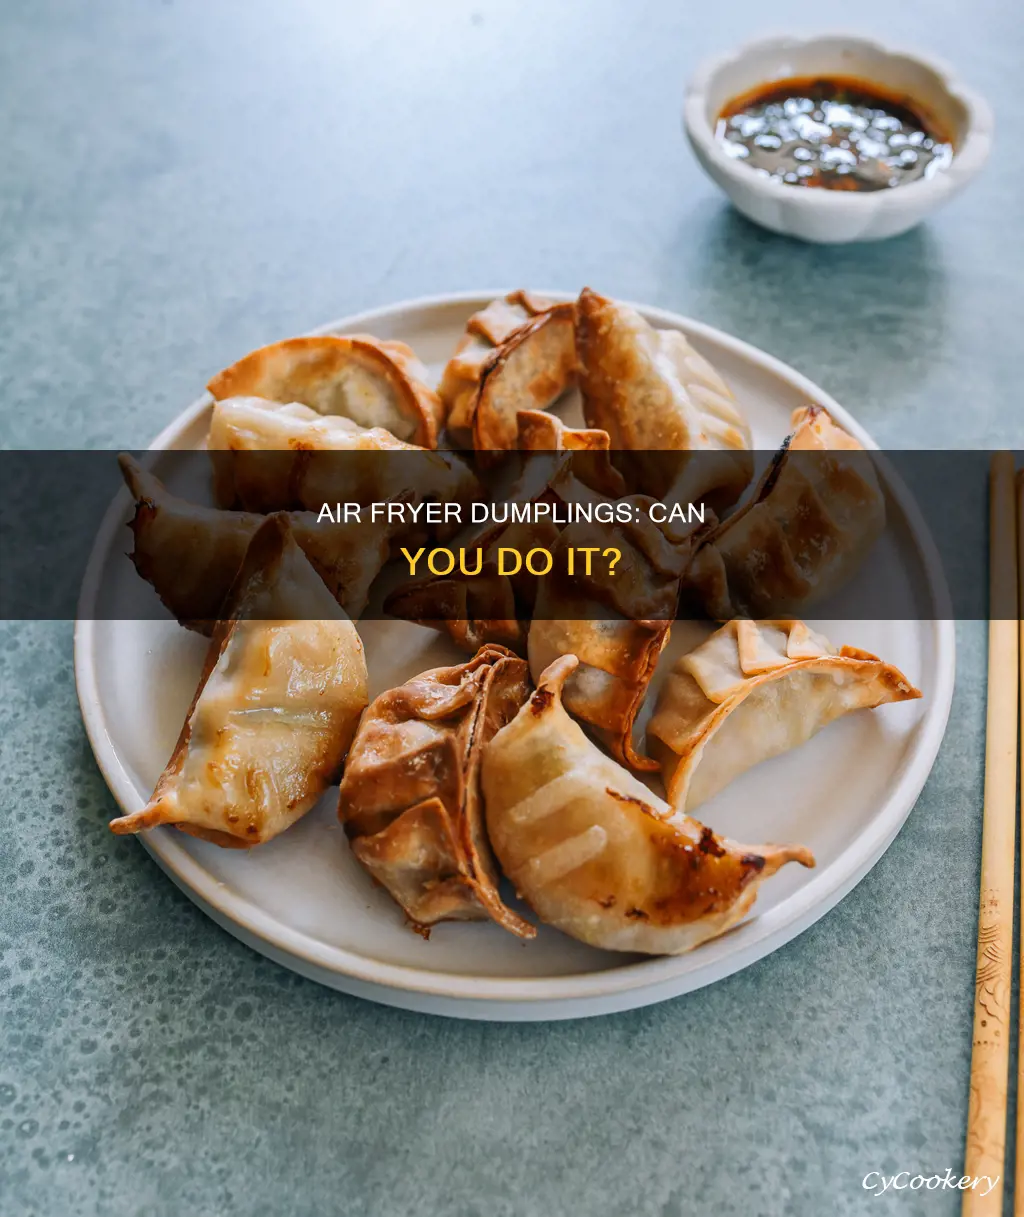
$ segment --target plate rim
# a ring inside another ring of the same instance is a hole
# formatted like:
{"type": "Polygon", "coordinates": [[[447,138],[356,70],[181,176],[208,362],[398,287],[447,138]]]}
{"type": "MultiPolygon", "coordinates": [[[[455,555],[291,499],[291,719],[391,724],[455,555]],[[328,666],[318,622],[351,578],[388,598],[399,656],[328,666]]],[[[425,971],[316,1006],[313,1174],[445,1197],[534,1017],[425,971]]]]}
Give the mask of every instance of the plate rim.
{"type": "MultiPolygon", "coordinates": [[[[926,783],[945,734],[952,699],[956,648],[953,621],[939,618],[930,622],[935,690],[916,729],[920,734],[888,797],[874,808],[873,822],[847,849],[778,906],[741,922],[734,930],[700,947],[701,963],[693,967],[694,954],[653,957],[597,971],[540,977],[480,976],[391,963],[319,941],[285,925],[248,899],[225,891],[172,834],[160,828],[140,835],[140,843],[181,890],[216,923],[250,946],[287,967],[293,959],[301,973],[342,991],[347,983],[369,998],[416,1009],[418,998],[434,1012],[481,1018],[565,1018],[636,1007],[691,991],[731,975],[780,948],[826,914],[868,874],[901,830],[926,783]],[[502,1008],[520,1007],[517,1013],[503,1015],[502,1008]]],[[[74,628],[74,671],[83,724],[99,768],[117,804],[130,813],[140,801],[107,730],[94,653],[96,621],[87,615],[98,589],[98,572],[128,514],[130,498],[122,487],[105,513],[88,559],[74,628]]],[[[824,407],[867,448],[878,451],[878,444],[847,410],[807,377],[776,357],[713,326],[656,306],[632,304],[648,321],[708,340],[790,385],[824,407]]],[[[393,324],[398,316],[458,306],[474,311],[511,289],[464,291],[420,296],[348,315],[307,332],[313,334],[357,331],[383,319],[393,324]]],[[[941,568],[934,542],[906,489],[891,480],[888,488],[901,510],[937,603],[942,601],[941,568]]],[[[150,452],[171,449],[213,404],[207,391],[166,425],[149,445],[150,452]]],[[[555,300],[574,300],[576,293],[537,291],[555,300]]]]}

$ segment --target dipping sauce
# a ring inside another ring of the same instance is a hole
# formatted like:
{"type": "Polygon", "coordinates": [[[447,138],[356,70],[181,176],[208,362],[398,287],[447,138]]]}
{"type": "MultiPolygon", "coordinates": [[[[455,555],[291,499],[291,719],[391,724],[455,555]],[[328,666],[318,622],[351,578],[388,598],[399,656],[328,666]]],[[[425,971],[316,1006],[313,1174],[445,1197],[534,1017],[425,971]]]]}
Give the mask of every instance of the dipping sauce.
{"type": "Polygon", "coordinates": [[[749,165],[753,170],[789,185],[864,192],[896,187],[933,176],[951,163],[954,146],[924,109],[908,97],[891,94],[882,87],[857,78],[830,76],[793,78],[768,83],[729,101],[718,116],[715,135],[728,155],[749,165]]]}

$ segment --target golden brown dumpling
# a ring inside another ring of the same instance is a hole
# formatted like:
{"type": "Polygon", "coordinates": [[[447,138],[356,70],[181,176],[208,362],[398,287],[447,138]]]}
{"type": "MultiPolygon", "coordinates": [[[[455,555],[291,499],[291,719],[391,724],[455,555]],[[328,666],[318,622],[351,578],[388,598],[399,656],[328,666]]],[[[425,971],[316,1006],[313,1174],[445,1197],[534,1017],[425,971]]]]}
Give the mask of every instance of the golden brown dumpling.
{"type": "Polygon", "coordinates": [[[463,462],[452,453],[426,450],[399,440],[382,427],[367,429],[337,414],[324,416],[299,403],[282,404],[258,398],[234,398],[215,402],[207,444],[214,470],[214,492],[218,506],[258,512],[308,510],[319,512],[323,505],[343,501],[365,505],[405,497],[466,504],[482,495],[480,484],[463,462]]]}
{"type": "MultiPolygon", "coordinates": [[[[509,647],[520,654],[525,653],[529,616],[531,581],[501,574],[497,562],[498,545],[530,549],[534,544],[551,545],[558,536],[554,525],[521,525],[491,528],[470,543],[483,549],[480,573],[470,576],[454,573],[447,576],[432,576],[402,584],[390,592],[383,602],[384,613],[445,633],[462,651],[472,654],[487,642],[509,647]]],[[[531,580],[534,595],[536,580],[531,580]]]]}
{"type": "Polygon", "coordinates": [[[899,670],[867,652],[845,646],[837,651],[828,640],[797,620],[759,622],[742,620],[729,622],[677,662],[661,690],[647,733],[651,752],[659,758],[670,802],[681,812],[694,809],[755,764],[799,746],[832,721],[855,710],[918,698],[922,695],[899,670]]]}
{"type": "Polygon", "coordinates": [[[611,498],[619,498],[626,494],[626,488],[622,476],[610,461],[610,439],[607,432],[591,429],[572,429],[554,414],[538,410],[519,410],[516,416],[518,450],[533,452],[573,452],[577,454],[569,465],[579,480],[592,489],[611,498]]]}
{"type": "Polygon", "coordinates": [[[690,562],[699,531],[692,528],[673,533],[653,523],[647,513],[653,501],[636,496],[622,501],[635,508],[636,520],[607,525],[572,523],[563,530],[554,549],[552,573],[541,581],[528,637],[530,669],[535,681],[561,655],[574,654],[580,663],[566,681],[564,692],[565,707],[589,725],[617,759],[638,769],[657,769],[657,762],[637,751],[633,739],[633,724],[644,700],[659,657],[668,640],[677,605],[681,579],[690,562]],[[572,576],[567,573],[569,549],[597,548],[590,575],[577,555],[572,576]],[[621,556],[609,574],[609,560],[601,555],[608,547],[618,548],[621,556]]]}
{"type": "Polygon", "coordinates": [[[482,368],[472,409],[473,445],[478,452],[505,451],[517,448],[518,416],[523,410],[543,411],[552,405],[575,383],[576,367],[573,304],[555,304],[510,334],[488,357],[482,368]]]}
{"type": "Polygon", "coordinates": [[[714,531],[696,557],[688,581],[705,612],[714,618],[781,616],[799,612],[835,593],[854,575],[885,526],[885,500],[868,453],[820,407],[812,406],[795,411],[792,418],[793,432],[763,476],[751,499],[714,531]]]}
{"type": "Polygon", "coordinates": [[[301,403],[322,415],[346,417],[364,429],[382,427],[401,440],[434,450],[445,413],[439,396],[427,384],[428,371],[405,343],[361,335],[341,337],[326,335],[290,339],[257,349],[211,379],[207,387],[216,400],[243,397],[258,397],[281,403],[301,403]]]}
{"type": "Polygon", "coordinates": [[[734,503],[752,478],[751,432],[726,384],[710,364],[693,349],[680,331],[654,329],[634,309],[584,288],[576,304],[576,337],[580,387],[587,426],[608,432],[612,449],[619,453],[631,490],[661,498],[707,503],[716,512],[734,503]],[[679,458],[667,458],[666,452],[680,453],[679,458]]]}
{"type": "Polygon", "coordinates": [[[479,760],[484,745],[516,712],[529,692],[526,663],[501,647],[485,646],[468,663],[428,671],[376,698],[364,715],[351,750],[340,789],[339,814],[359,861],[391,894],[416,928],[425,928],[443,920],[491,920],[523,938],[534,937],[535,929],[503,904],[497,890],[498,876],[485,832],[479,784],[479,760]]]}
{"type": "Polygon", "coordinates": [[[526,322],[543,313],[552,306],[552,302],[524,291],[516,291],[492,302],[482,310],[472,315],[467,323],[465,332],[444,370],[438,390],[446,411],[446,422],[449,432],[462,443],[470,443],[478,389],[483,370],[494,350],[526,322]]]}
{"type": "Polygon", "coordinates": [[[720,836],[688,816],[678,813],[589,741],[561,704],[562,686],[577,664],[574,656],[565,655],[543,674],[537,690],[508,726],[497,733],[483,752],[482,780],[489,835],[500,865],[519,893],[544,921],[597,948],[653,954],[681,954],[725,932],[749,911],[760,883],[790,860],[813,866],[813,856],[802,846],[743,846],[720,836]]]}
{"type": "MultiPolygon", "coordinates": [[[[196,506],[172,495],[154,475],[125,453],[118,460],[126,483],[137,505],[131,525],[134,537],[133,562],[141,577],[151,584],[166,607],[184,626],[210,634],[251,540],[265,519],[263,515],[196,506]]],[[[366,605],[370,586],[388,559],[391,526],[383,522],[318,523],[314,512],[286,513],[291,533],[342,608],[352,617],[359,617],[366,605]]]]}
{"type": "MultiPolygon", "coordinates": [[[[526,636],[540,580],[523,566],[515,574],[501,573],[501,548],[525,555],[533,548],[552,550],[562,526],[549,519],[485,524],[463,542],[470,557],[469,568],[475,570],[477,549],[482,552],[481,569],[472,575],[453,574],[416,580],[395,588],[384,601],[384,612],[446,632],[458,646],[471,653],[484,642],[497,642],[525,654],[526,636]]],[[[548,456],[533,453],[526,459],[521,478],[508,497],[511,504],[546,502],[561,509],[569,504],[606,502],[606,496],[587,483],[591,478],[599,485],[608,485],[609,469],[603,451],[570,451],[548,456]]]]}
{"type": "Polygon", "coordinates": [[[337,777],[367,698],[367,673],[362,645],[354,626],[337,604],[292,537],[285,518],[272,515],[254,535],[224,607],[225,617],[214,629],[200,681],[175,748],[147,806],[113,821],[109,827],[120,835],[167,824],[222,846],[243,847],[264,843],[284,831],[305,814],[337,777]]]}

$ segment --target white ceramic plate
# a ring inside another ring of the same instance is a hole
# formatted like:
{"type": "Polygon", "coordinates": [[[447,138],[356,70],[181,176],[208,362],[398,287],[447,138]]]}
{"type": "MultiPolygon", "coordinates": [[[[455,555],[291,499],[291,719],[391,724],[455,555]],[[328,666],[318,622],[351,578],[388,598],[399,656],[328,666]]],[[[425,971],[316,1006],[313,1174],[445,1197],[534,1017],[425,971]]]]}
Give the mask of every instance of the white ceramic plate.
{"type": "MultiPolygon", "coordinates": [[[[224,928],[271,959],[329,986],[391,1005],[450,1016],[504,1020],[571,1018],[628,1009],[672,997],[720,979],[773,951],[825,914],[868,872],[901,828],[931,769],[946,723],[953,687],[954,645],[951,622],[922,619],[940,616],[941,592],[932,546],[912,505],[890,486],[894,578],[924,571],[930,595],[913,622],[813,622],[835,641],[863,647],[898,665],[925,692],[922,700],[846,717],[802,748],[750,771],[701,810],[701,818],[720,831],[745,841],[797,840],[811,846],[819,863],[814,871],[790,866],[763,886],[752,916],[725,936],[681,957],[649,958],[602,953],[542,925],[536,941],[524,943],[491,924],[444,924],[426,941],[406,928],[399,910],[354,862],[335,814],[334,792],[296,826],[272,843],[248,852],[224,850],[164,827],[145,833],[141,842],[179,887],[224,928]]],[[[142,807],[170,754],[200,672],[206,641],[168,621],[103,621],[103,599],[137,576],[128,560],[130,501],[122,491],[103,522],[84,582],[75,637],[76,678],[84,722],[101,770],[125,814],[142,807]]],[[[772,357],[715,330],[658,309],[642,308],[651,323],[681,329],[727,378],[751,421],[757,448],[773,450],[787,432],[791,410],[812,397],[869,447],[876,446],[844,410],[807,380],[772,357]]],[[[426,298],[346,319],[320,332],[368,332],[409,342],[438,375],[470,315],[498,293],[426,298]]],[[[430,666],[463,659],[446,639],[413,624],[386,621],[361,623],[373,696],[430,666]]],[[[157,450],[198,448],[204,440],[211,402],[207,395],[183,413],[151,446],[157,450]]],[[[679,625],[658,667],[663,676],[685,642],[704,626],[679,625]]]]}

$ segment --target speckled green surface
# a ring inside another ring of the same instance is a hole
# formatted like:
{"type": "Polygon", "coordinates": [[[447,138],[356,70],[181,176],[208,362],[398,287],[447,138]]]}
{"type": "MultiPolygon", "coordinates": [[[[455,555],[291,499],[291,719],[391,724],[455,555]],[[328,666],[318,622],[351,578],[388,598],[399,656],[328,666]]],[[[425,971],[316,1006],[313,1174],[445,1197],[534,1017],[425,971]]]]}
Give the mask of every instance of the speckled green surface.
{"type": "MultiPolygon", "coordinates": [[[[678,132],[682,80],[700,57],[764,30],[814,28],[821,6],[783,0],[772,6],[553,0],[501,6],[482,0],[269,3],[9,0],[0,9],[0,441],[8,446],[142,446],[194,395],[210,373],[253,346],[345,313],[417,294],[490,285],[594,286],[694,315],[765,347],[821,382],[890,446],[1020,446],[1021,149],[1005,137],[986,176],[928,227],[876,248],[814,249],[762,234],[733,215],[695,167],[678,132]]],[[[258,957],[203,918],[133,842],[107,834],[112,802],[90,756],[75,701],[69,623],[0,625],[0,1215],[178,1215],[608,1215],[956,1214],[953,1192],[871,1197],[860,1186],[866,1171],[959,1167],[966,1108],[982,770],[984,628],[959,629],[959,680],[949,734],[921,801],[885,859],[833,913],[777,954],[714,987],[644,1011],[570,1024],[507,1026],[449,1022],[372,1006],[317,987],[258,957]]],[[[865,0],[854,12],[859,26],[942,53],[1007,116],[1018,100],[1024,24],[1014,4],[865,0]]]]}

